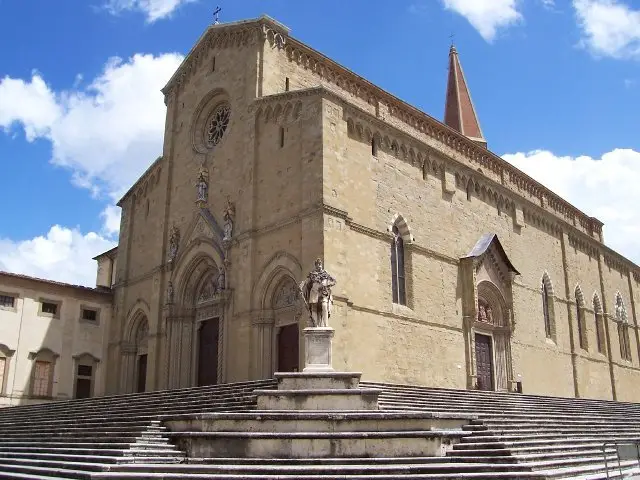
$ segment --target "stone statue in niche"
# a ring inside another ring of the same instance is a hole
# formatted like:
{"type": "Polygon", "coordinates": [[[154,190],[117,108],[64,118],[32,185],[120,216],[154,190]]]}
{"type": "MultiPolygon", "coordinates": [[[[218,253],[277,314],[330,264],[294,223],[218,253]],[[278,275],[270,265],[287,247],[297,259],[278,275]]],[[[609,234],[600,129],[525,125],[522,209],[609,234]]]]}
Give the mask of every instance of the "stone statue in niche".
{"type": "Polygon", "coordinates": [[[482,322],[483,323],[487,323],[487,314],[486,309],[484,304],[479,303],[478,310],[478,321],[482,322]]]}
{"type": "Polygon", "coordinates": [[[174,294],[174,289],[172,281],[169,281],[167,287],[167,299],[166,303],[169,305],[173,304],[174,294]]]}
{"type": "Polygon", "coordinates": [[[231,202],[229,197],[227,197],[227,205],[225,209],[223,217],[224,219],[224,224],[223,228],[224,234],[223,240],[227,241],[231,239],[233,234],[233,230],[235,215],[235,205],[231,202]]]}
{"type": "Polygon", "coordinates": [[[494,323],[493,313],[491,308],[488,304],[486,307],[486,311],[487,321],[488,323],[493,325],[494,323]]]}
{"type": "Polygon", "coordinates": [[[197,196],[197,203],[206,203],[208,200],[208,183],[209,177],[208,172],[204,163],[203,163],[199,169],[198,176],[196,184],[197,196]]]}
{"type": "Polygon", "coordinates": [[[318,258],[315,262],[315,269],[308,274],[307,278],[300,283],[299,288],[310,315],[309,321],[310,327],[328,327],[328,320],[331,314],[332,296],[331,287],[336,286],[336,281],[323,267],[322,260],[318,258]]]}
{"type": "Polygon", "coordinates": [[[619,295],[616,299],[616,303],[615,310],[616,320],[620,322],[625,322],[626,320],[626,313],[622,299],[619,295]]]}
{"type": "Polygon", "coordinates": [[[219,271],[218,276],[216,282],[216,289],[218,293],[224,291],[226,287],[226,275],[224,267],[220,266],[222,267],[219,267],[219,271]]]}
{"type": "Polygon", "coordinates": [[[168,259],[169,262],[173,262],[177,255],[179,245],[180,237],[180,231],[174,224],[171,229],[169,242],[168,259]]]}

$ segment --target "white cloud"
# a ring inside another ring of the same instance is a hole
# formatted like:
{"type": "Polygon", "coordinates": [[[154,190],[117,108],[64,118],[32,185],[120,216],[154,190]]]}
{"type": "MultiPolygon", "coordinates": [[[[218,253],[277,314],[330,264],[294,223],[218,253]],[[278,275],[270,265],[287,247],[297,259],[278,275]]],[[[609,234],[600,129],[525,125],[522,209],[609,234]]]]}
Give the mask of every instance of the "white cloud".
{"type": "Polygon", "coordinates": [[[139,11],[145,14],[147,23],[152,23],[160,19],[168,17],[182,5],[192,2],[196,0],[107,0],[105,7],[114,15],[126,10],[139,11]]]}
{"type": "Polygon", "coordinates": [[[119,233],[121,214],[121,209],[114,205],[108,205],[101,214],[104,223],[103,227],[105,235],[111,236],[115,236],[119,233]]]}
{"type": "Polygon", "coordinates": [[[572,0],[583,36],[580,43],[595,55],[617,58],[640,58],[640,10],[634,10],[626,4],[617,0],[572,0]]]}
{"type": "Polygon", "coordinates": [[[499,29],[507,27],[517,23],[523,19],[522,15],[518,10],[518,0],[442,0],[446,9],[456,12],[466,18],[485,40],[489,42],[493,41],[499,29]]]}
{"type": "Polygon", "coordinates": [[[537,151],[504,155],[505,159],[567,200],[587,214],[594,216],[605,223],[604,231],[605,243],[640,265],[640,211],[637,207],[640,203],[640,152],[629,149],[616,149],[596,159],[587,156],[571,157],[565,156],[559,157],[548,151],[537,151]]]}
{"type": "MultiPolygon", "coordinates": [[[[119,198],[162,152],[162,143],[166,110],[160,90],[183,60],[179,54],[149,55],[137,54],[127,61],[115,58],[109,60],[100,75],[83,88],[79,77],[70,90],[55,91],[47,85],[42,75],[36,72],[28,80],[6,77],[0,80],[0,131],[14,132],[21,126],[28,141],[43,139],[50,142],[52,151],[50,162],[70,170],[73,184],[88,189],[94,197],[106,196],[112,203],[119,198]]],[[[101,214],[103,222],[102,232],[82,234],[80,229],[54,225],[46,235],[23,241],[0,239],[0,269],[64,281],[91,285],[95,280],[95,262],[91,261],[91,257],[113,246],[119,227],[119,209],[111,204],[101,214]]]]}
{"type": "Polygon", "coordinates": [[[30,81],[6,77],[0,81],[0,128],[9,129],[19,124],[23,127],[28,140],[43,138],[52,142],[52,163],[71,169],[74,184],[88,189],[95,195],[106,193],[114,200],[123,194],[139,176],[161,153],[166,108],[160,90],[182,61],[182,56],[177,54],[149,55],[137,54],[125,62],[118,58],[112,58],[106,64],[102,73],[83,89],[73,89],[56,92],[51,90],[40,75],[35,73],[30,81]]]}
{"type": "Polygon", "coordinates": [[[77,229],[71,229],[55,225],[49,231],[46,235],[23,241],[15,241],[0,238],[0,270],[64,282],[89,286],[95,286],[96,274],[96,264],[91,258],[115,246],[115,242],[95,233],[91,232],[84,235],[77,229]]]}
{"type": "Polygon", "coordinates": [[[7,76],[0,80],[0,128],[8,130],[15,124],[22,124],[25,130],[25,134],[28,140],[32,141],[37,137],[44,135],[61,113],[60,107],[57,103],[53,94],[37,72],[33,72],[31,79],[26,81],[19,79],[14,79],[7,76]]]}

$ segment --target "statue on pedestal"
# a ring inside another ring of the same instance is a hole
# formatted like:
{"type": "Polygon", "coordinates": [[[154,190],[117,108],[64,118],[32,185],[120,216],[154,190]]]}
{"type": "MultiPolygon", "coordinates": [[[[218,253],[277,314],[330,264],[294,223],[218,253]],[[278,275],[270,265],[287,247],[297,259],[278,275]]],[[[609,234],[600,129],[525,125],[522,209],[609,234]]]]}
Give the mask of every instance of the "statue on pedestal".
{"type": "Polygon", "coordinates": [[[299,286],[302,296],[309,311],[310,317],[309,322],[311,327],[328,327],[328,320],[331,314],[332,295],[331,288],[336,285],[336,281],[323,267],[322,261],[318,258],[315,262],[315,269],[309,273],[306,279],[301,282],[299,286]]]}

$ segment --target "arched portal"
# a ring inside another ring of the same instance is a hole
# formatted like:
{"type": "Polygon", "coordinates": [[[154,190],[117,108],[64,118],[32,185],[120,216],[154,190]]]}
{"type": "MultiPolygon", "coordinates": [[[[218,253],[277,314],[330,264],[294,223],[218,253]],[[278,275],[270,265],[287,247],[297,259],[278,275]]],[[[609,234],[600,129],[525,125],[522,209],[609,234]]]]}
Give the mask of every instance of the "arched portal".
{"type": "Polygon", "coordinates": [[[220,326],[221,328],[220,310],[209,308],[220,300],[224,289],[222,273],[212,268],[204,276],[197,290],[195,309],[196,309],[196,325],[197,337],[195,343],[197,350],[195,363],[196,381],[197,386],[213,385],[219,383],[220,379],[219,366],[220,362],[219,357],[221,349],[220,341],[221,337],[220,326]]]}
{"type": "Polygon", "coordinates": [[[296,304],[298,300],[298,287],[292,277],[286,276],[280,280],[274,291],[271,303],[274,315],[276,329],[276,348],[277,354],[275,357],[276,362],[275,370],[279,372],[295,372],[300,370],[300,329],[298,323],[296,304]]]}
{"type": "Polygon", "coordinates": [[[173,274],[175,289],[175,299],[166,311],[168,338],[167,384],[169,388],[179,388],[217,384],[224,381],[224,361],[223,346],[224,315],[230,292],[226,287],[226,273],[221,266],[222,260],[213,258],[208,252],[201,251],[193,254],[187,262],[179,266],[173,274]]]}
{"type": "Polygon", "coordinates": [[[137,319],[137,324],[134,331],[133,344],[135,349],[133,366],[134,370],[133,375],[135,390],[137,392],[144,392],[147,388],[147,355],[149,339],[149,322],[146,316],[142,316],[137,319]]]}
{"type": "Polygon", "coordinates": [[[476,317],[472,326],[472,330],[477,388],[481,390],[505,390],[509,389],[511,366],[511,350],[510,346],[511,328],[511,323],[508,310],[503,296],[499,289],[490,281],[481,281],[477,287],[477,304],[476,317]]]}

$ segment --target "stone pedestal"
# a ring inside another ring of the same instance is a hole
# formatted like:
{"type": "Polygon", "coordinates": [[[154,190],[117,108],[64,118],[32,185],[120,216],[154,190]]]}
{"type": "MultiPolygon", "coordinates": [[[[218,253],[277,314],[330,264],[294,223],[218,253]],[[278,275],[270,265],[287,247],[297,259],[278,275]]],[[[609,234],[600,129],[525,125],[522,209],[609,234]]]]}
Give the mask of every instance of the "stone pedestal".
{"type": "Polygon", "coordinates": [[[304,329],[305,347],[305,365],[304,372],[332,372],[332,340],[335,330],[329,327],[312,327],[304,329]]]}

